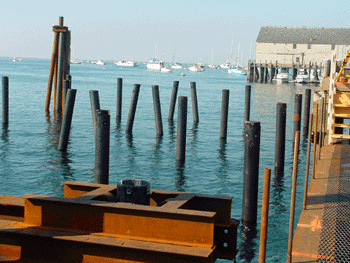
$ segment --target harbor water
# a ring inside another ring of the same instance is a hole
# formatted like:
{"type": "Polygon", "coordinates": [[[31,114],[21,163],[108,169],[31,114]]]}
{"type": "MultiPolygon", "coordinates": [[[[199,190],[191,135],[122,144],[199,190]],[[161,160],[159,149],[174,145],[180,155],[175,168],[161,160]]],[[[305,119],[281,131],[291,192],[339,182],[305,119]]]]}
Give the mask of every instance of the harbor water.
{"type": "MultiPolygon", "coordinates": [[[[87,182],[92,182],[94,175],[95,147],[89,94],[89,90],[99,90],[101,109],[110,110],[111,120],[110,151],[110,184],[116,184],[125,179],[142,179],[150,182],[151,188],[165,190],[171,190],[233,197],[232,208],[232,217],[240,221],[242,206],[243,172],[244,156],[243,125],[244,97],[246,77],[231,75],[222,69],[209,69],[197,73],[184,70],[175,70],[170,73],[164,73],[146,70],[144,65],[132,68],[120,68],[111,62],[103,66],[88,63],[71,65],[72,88],[78,89],[72,122],[72,126],[67,153],[64,154],[57,150],[59,130],[54,121],[52,106],[50,115],[46,116],[44,111],[50,60],[24,59],[18,63],[6,58],[0,58],[0,76],[9,76],[9,126],[2,128],[0,135],[0,195],[22,196],[28,193],[58,196],[63,196],[62,182],[69,180],[87,182]],[[187,140],[185,165],[181,169],[176,166],[176,142],[177,106],[173,124],[167,120],[172,89],[174,79],[180,81],[178,96],[188,96],[187,140]],[[221,97],[223,88],[230,91],[227,141],[225,145],[220,144],[220,125],[221,97]],[[125,130],[128,111],[134,84],[141,84],[141,88],[136,113],[132,136],[126,136],[125,130]],[[152,85],[159,85],[161,108],[163,120],[164,135],[161,139],[156,137],[156,133],[152,95],[152,85]],[[123,78],[122,122],[118,126],[115,120],[116,108],[117,78],[123,78]],[[196,82],[199,113],[199,123],[194,126],[192,116],[190,82],[196,82]]],[[[261,209],[262,184],[264,168],[274,168],[276,108],[278,102],[287,102],[287,123],[285,173],[281,180],[271,180],[269,229],[267,240],[267,262],[284,262],[287,254],[289,211],[293,157],[292,142],[294,102],[295,94],[304,94],[306,88],[316,89],[311,85],[297,85],[290,83],[281,85],[253,83],[252,88],[251,111],[251,120],[261,122],[261,133],[259,195],[259,218],[261,209]]],[[[258,262],[260,218],[257,228],[247,231],[239,226],[237,262],[258,262]]],[[[300,149],[297,194],[297,207],[296,222],[301,208],[306,155],[306,140],[302,138],[300,149]]],[[[216,262],[231,262],[225,259],[216,262]]]]}

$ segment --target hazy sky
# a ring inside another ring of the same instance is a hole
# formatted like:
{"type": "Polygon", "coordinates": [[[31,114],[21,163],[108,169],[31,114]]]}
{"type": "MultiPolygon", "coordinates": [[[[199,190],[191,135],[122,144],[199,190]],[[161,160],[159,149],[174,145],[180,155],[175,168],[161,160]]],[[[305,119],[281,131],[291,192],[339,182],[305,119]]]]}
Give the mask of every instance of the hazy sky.
{"type": "Polygon", "coordinates": [[[350,4],[348,0],[335,1],[295,0],[286,1],[266,0],[262,1],[234,0],[216,0],[212,1],[200,0],[98,0],[69,0],[52,1],[46,0],[34,1],[2,1],[0,8],[0,56],[12,56],[46,58],[51,56],[53,38],[52,25],[58,23],[58,16],[64,16],[65,22],[72,32],[72,50],[74,58],[115,60],[122,59],[135,59],[141,61],[145,61],[154,56],[155,45],[158,57],[172,61],[176,45],[178,62],[194,62],[201,61],[208,64],[211,60],[212,49],[214,52],[214,63],[221,63],[230,58],[231,39],[233,34],[233,54],[235,58],[239,43],[245,61],[249,53],[250,42],[252,43],[254,56],[256,39],[261,26],[297,26],[320,27],[350,27],[349,11],[350,4]]]}

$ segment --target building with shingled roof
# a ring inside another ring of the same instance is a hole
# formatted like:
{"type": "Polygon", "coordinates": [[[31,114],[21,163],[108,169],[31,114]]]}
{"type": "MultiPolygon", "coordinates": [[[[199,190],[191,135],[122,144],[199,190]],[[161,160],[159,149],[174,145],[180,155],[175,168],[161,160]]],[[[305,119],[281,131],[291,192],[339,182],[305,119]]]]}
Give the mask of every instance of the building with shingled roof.
{"type": "Polygon", "coordinates": [[[337,58],[342,61],[350,47],[350,28],[322,28],[300,27],[262,27],[256,41],[256,62],[273,62],[277,61],[279,64],[290,65],[293,63],[307,64],[316,62],[317,64],[322,63],[324,59],[330,59],[332,53],[337,51],[337,58]]]}

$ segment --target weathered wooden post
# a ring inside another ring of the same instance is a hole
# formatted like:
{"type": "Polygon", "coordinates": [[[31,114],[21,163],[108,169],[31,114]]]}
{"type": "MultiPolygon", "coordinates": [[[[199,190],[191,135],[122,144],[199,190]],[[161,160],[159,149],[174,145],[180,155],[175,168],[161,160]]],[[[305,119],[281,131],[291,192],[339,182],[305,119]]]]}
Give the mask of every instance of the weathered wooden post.
{"type": "Polygon", "coordinates": [[[191,90],[192,109],[193,115],[193,121],[194,123],[198,123],[199,122],[198,109],[197,93],[196,90],[196,82],[190,82],[191,90]]]}
{"type": "Polygon", "coordinates": [[[260,83],[262,83],[264,82],[265,70],[263,69],[265,69],[262,63],[260,63],[260,75],[259,73],[260,77],[259,75],[260,83]]]}
{"type": "Polygon", "coordinates": [[[331,60],[327,59],[325,59],[324,62],[323,75],[323,79],[329,78],[330,76],[331,64],[331,60]]]}
{"type": "Polygon", "coordinates": [[[275,148],[275,162],[274,173],[276,178],[281,178],[284,174],[285,149],[286,124],[286,121],[287,107],[286,103],[277,103],[276,120],[276,127],[275,148]]]}
{"type": "Polygon", "coordinates": [[[119,123],[121,122],[122,112],[122,88],[123,80],[122,78],[118,78],[117,81],[117,93],[116,110],[116,122],[119,123]]]}
{"type": "Polygon", "coordinates": [[[180,96],[178,100],[179,101],[178,106],[178,116],[177,133],[176,154],[176,158],[177,164],[181,165],[185,162],[186,148],[186,140],[187,120],[187,97],[181,96],[180,96]]]}
{"type": "Polygon", "coordinates": [[[229,101],[229,90],[225,89],[226,90],[222,90],[222,100],[221,115],[220,134],[220,140],[226,142],[227,138],[227,127],[228,119],[229,101]]]}
{"type": "Polygon", "coordinates": [[[314,120],[314,130],[313,147],[313,152],[312,169],[312,178],[315,179],[315,175],[316,171],[315,172],[316,156],[317,143],[318,133],[318,116],[319,112],[318,108],[318,104],[316,102],[314,109],[314,114],[313,112],[314,120]]]}
{"type": "Polygon", "coordinates": [[[90,96],[91,109],[93,124],[93,128],[95,137],[96,139],[96,111],[99,110],[100,110],[100,105],[99,94],[97,90],[90,90],[89,92],[90,96]]]}
{"type": "Polygon", "coordinates": [[[127,134],[131,134],[132,132],[135,116],[137,105],[140,89],[140,84],[134,84],[131,101],[129,109],[128,118],[127,120],[126,131],[127,134]]]}
{"type": "Polygon", "coordinates": [[[271,169],[267,168],[265,168],[264,173],[264,177],[263,196],[262,200],[261,221],[260,235],[259,254],[259,263],[265,263],[266,261],[266,244],[267,240],[268,222],[269,205],[270,185],[271,169]]]}
{"type": "Polygon", "coordinates": [[[245,100],[244,117],[244,122],[249,121],[250,119],[250,112],[251,96],[251,85],[246,85],[245,88],[245,100]]]}
{"type": "Polygon", "coordinates": [[[304,110],[303,133],[303,137],[306,138],[308,137],[308,131],[310,112],[311,94],[311,89],[307,88],[309,89],[305,89],[305,95],[304,110]]]}
{"type": "Polygon", "coordinates": [[[63,78],[64,66],[64,62],[65,42],[65,36],[66,36],[65,32],[60,32],[60,43],[58,61],[58,68],[57,72],[58,78],[57,90],[56,99],[56,111],[57,115],[61,115],[62,113],[62,93],[63,87],[62,89],[63,82],[62,78],[63,78]]]}
{"type": "Polygon", "coordinates": [[[290,263],[292,262],[292,243],[293,239],[294,223],[295,206],[296,196],[297,175],[298,167],[299,144],[300,138],[300,131],[296,131],[294,139],[294,151],[293,170],[292,185],[291,200],[290,211],[289,228],[288,245],[288,249],[287,262],[290,263]]]}
{"type": "Polygon", "coordinates": [[[63,119],[62,122],[59,140],[58,149],[58,150],[62,151],[66,151],[67,149],[70,132],[73,113],[76,95],[77,90],[75,89],[69,89],[67,92],[67,97],[65,102],[63,119]]]}
{"type": "Polygon", "coordinates": [[[257,207],[258,195],[259,163],[260,141],[260,122],[249,121],[245,122],[244,131],[245,149],[244,164],[243,195],[242,216],[242,220],[243,224],[248,225],[256,225],[257,219],[257,207]]]}
{"type": "Polygon", "coordinates": [[[109,184],[109,159],[110,137],[110,112],[107,110],[96,110],[96,134],[95,157],[95,183],[105,184],[109,184]]]}
{"type": "MultiPolygon", "coordinates": [[[[303,209],[306,209],[307,195],[308,184],[309,172],[310,161],[311,145],[311,136],[308,137],[307,155],[306,166],[305,173],[304,188],[303,205],[303,209]]],[[[311,134],[312,128],[313,119],[313,115],[312,113],[310,117],[309,130],[309,134],[311,134]]]]}
{"type": "Polygon", "coordinates": [[[177,96],[178,91],[179,81],[174,81],[173,83],[173,87],[172,92],[170,104],[168,118],[169,121],[172,121],[174,116],[176,102],[177,96]]]}
{"type": "Polygon", "coordinates": [[[300,131],[301,124],[301,120],[302,102],[302,94],[296,94],[295,97],[294,112],[294,116],[293,133],[293,138],[295,138],[295,135],[297,131],[300,131]]]}
{"type": "Polygon", "coordinates": [[[8,76],[3,76],[2,79],[2,124],[4,125],[8,125],[9,123],[9,80],[8,76]]]}
{"type": "Polygon", "coordinates": [[[159,137],[163,136],[163,127],[162,120],[161,109],[159,93],[159,89],[158,85],[153,85],[152,88],[152,94],[153,98],[154,110],[155,120],[157,137],[159,137]]]}

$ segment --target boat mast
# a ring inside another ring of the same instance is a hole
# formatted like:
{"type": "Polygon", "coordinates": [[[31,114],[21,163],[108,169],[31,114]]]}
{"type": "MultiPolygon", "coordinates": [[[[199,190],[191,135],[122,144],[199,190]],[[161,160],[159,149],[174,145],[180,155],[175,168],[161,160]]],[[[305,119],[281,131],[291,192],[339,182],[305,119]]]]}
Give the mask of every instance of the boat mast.
{"type": "Polygon", "coordinates": [[[230,58],[230,63],[231,67],[233,63],[232,58],[233,60],[233,39],[234,33],[232,33],[231,47],[230,58]]]}
{"type": "Polygon", "coordinates": [[[213,65],[213,61],[214,51],[212,48],[211,57],[211,65],[213,65]]]}

